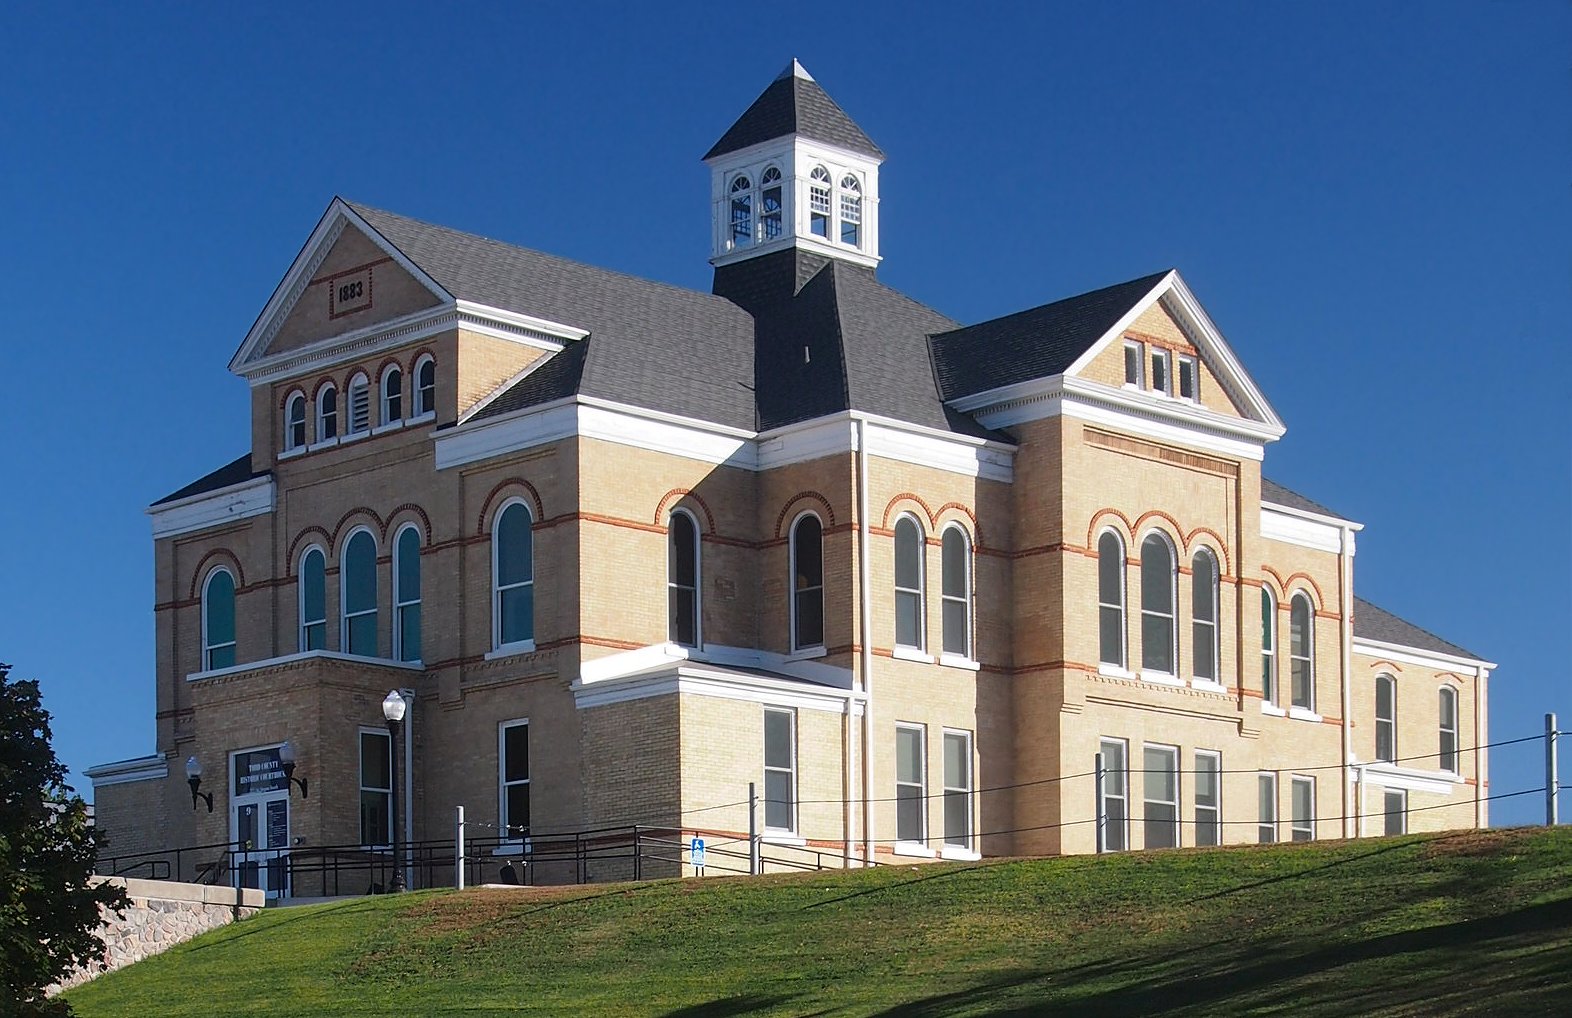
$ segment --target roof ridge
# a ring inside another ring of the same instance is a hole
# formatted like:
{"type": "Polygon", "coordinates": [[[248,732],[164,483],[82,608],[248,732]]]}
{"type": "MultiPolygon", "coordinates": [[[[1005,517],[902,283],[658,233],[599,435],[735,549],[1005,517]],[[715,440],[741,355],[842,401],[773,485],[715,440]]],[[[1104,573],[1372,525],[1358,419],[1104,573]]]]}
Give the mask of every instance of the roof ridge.
{"type": "Polygon", "coordinates": [[[1152,285],[1176,270],[1169,268],[1157,272],[1086,291],[1017,311],[967,324],[951,330],[934,334],[936,339],[983,325],[1001,322],[1022,317],[1059,305],[1092,297],[1113,290],[1152,280],[1152,285]]]}

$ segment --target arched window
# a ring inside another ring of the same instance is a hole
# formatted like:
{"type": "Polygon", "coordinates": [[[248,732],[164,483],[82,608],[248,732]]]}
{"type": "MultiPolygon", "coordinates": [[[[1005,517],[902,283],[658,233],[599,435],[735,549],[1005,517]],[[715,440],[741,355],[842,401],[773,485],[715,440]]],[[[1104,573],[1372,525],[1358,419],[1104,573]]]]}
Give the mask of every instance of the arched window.
{"type": "Polygon", "coordinates": [[[1217,683],[1219,674],[1218,613],[1218,569],[1216,560],[1208,549],[1197,550],[1192,561],[1192,634],[1193,674],[1196,679],[1217,683]]]}
{"type": "Polygon", "coordinates": [[[1301,592],[1292,597],[1290,613],[1291,706],[1314,710],[1313,614],[1309,596],[1301,592]]]}
{"type": "Polygon", "coordinates": [[[286,450],[303,448],[306,444],[306,398],[303,393],[297,392],[289,397],[286,404],[284,446],[286,450]]]}
{"type": "Polygon", "coordinates": [[[399,661],[420,661],[422,657],[421,630],[421,604],[422,600],[420,555],[421,533],[415,524],[406,524],[397,534],[394,544],[394,656],[399,661]]]}
{"type": "Polygon", "coordinates": [[[358,373],[352,377],[348,387],[348,434],[357,434],[367,432],[371,425],[371,410],[369,381],[364,373],[358,373]]]}
{"type": "Polygon", "coordinates": [[[923,562],[924,539],[920,527],[911,516],[902,516],[896,523],[894,534],[895,557],[894,574],[896,627],[895,642],[897,646],[921,649],[924,641],[923,610],[924,605],[923,562]]]}
{"type": "Polygon", "coordinates": [[[380,418],[383,425],[402,419],[402,397],[403,383],[401,370],[396,365],[387,367],[383,375],[381,385],[380,418]]]}
{"type": "Polygon", "coordinates": [[[1275,598],[1269,588],[1263,585],[1261,593],[1262,671],[1262,693],[1264,702],[1277,705],[1279,698],[1276,663],[1277,613],[1275,598]]]}
{"type": "Polygon", "coordinates": [[[831,212],[831,176],[823,166],[817,166],[811,171],[809,191],[810,232],[814,235],[828,239],[830,232],[829,228],[831,212]]]}
{"type": "Polygon", "coordinates": [[[301,652],[325,649],[326,622],[325,593],[325,554],[321,548],[312,545],[301,557],[299,572],[299,617],[300,621],[299,648],[301,652]]]}
{"type": "Polygon", "coordinates": [[[434,359],[426,354],[417,363],[415,369],[414,416],[421,417],[427,414],[434,413],[435,371],[434,359]]]}
{"type": "Polygon", "coordinates": [[[733,179],[730,189],[731,233],[731,242],[734,247],[743,247],[749,245],[753,240],[751,180],[745,175],[740,175],[733,179]]]}
{"type": "Polygon", "coordinates": [[[1453,687],[1444,685],[1439,690],[1439,761],[1441,770],[1456,774],[1460,773],[1458,727],[1458,703],[1457,692],[1453,687]]]}
{"type": "Polygon", "coordinates": [[[824,636],[822,525],[817,516],[810,513],[799,517],[792,527],[790,545],[790,565],[793,581],[791,623],[793,651],[824,646],[824,636]]]}
{"type": "Polygon", "coordinates": [[[317,417],[316,438],[318,442],[336,438],[338,433],[338,400],[336,387],[331,382],[324,385],[317,395],[317,417]]]}
{"type": "Polygon", "coordinates": [[[1126,637],[1125,608],[1125,550],[1120,536],[1112,531],[1103,531],[1098,540],[1098,562],[1100,662],[1122,669],[1126,667],[1125,643],[1126,637]]]}
{"type": "Polygon", "coordinates": [[[1396,760],[1396,737],[1395,714],[1396,682],[1393,675],[1377,675],[1375,686],[1375,759],[1383,761],[1392,762],[1396,760]]]}
{"type": "Polygon", "coordinates": [[[379,635],[376,564],[376,542],[370,530],[361,529],[354,532],[346,543],[341,564],[341,649],[344,653],[372,657],[378,656],[379,635]]]}
{"type": "Polygon", "coordinates": [[[680,645],[694,647],[699,645],[700,612],[699,607],[700,548],[698,529],[695,520],[688,512],[679,510],[671,513],[668,538],[668,588],[669,640],[680,645]]]}
{"type": "Polygon", "coordinates": [[[514,501],[504,506],[497,517],[493,534],[493,604],[494,644],[498,647],[532,641],[534,637],[533,624],[533,517],[523,502],[514,501]]]}
{"type": "Polygon", "coordinates": [[[760,215],[763,239],[767,242],[781,236],[783,231],[782,174],[778,168],[772,166],[765,169],[761,178],[761,202],[760,215]]]}
{"type": "Polygon", "coordinates": [[[220,567],[211,571],[204,583],[202,597],[203,645],[202,670],[206,671],[230,667],[236,663],[236,628],[235,581],[228,569],[220,567]]]}
{"type": "Polygon", "coordinates": [[[840,203],[840,239],[842,243],[855,247],[860,245],[860,227],[862,216],[862,200],[860,183],[854,175],[848,174],[841,180],[840,203]]]}
{"type": "Polygon", "coordinates": [[[942,650],[944,654],[969,659],[973,657],[971,642],[972,563],[969,537],[962,527],[952,524],[943,532],[941,552],[942,624],[942,650]]]}
{"type": "Polygon", "coordinates": [[[1176,671],[1176,657],[1174,613],[1175,595],[1175,572],[1173,548],[1161,533],[1153,532],[1144,539],[1141,548],[1142,616],[1142,670],[1173,675],[1176,671]]]}

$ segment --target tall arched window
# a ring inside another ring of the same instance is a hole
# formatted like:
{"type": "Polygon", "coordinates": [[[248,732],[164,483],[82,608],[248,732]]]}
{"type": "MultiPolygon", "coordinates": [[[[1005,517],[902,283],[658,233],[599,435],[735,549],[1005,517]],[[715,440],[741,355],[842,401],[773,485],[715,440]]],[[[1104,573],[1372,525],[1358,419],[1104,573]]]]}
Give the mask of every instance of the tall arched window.
{"type": "Polygon", "coordinates": [[[297,392],[289,397],[286,404],[284,446],[286,450],[303,448],[306,444],[306,398],[303,393],[297,392]]]}
{"type": "Polygon", "coordinates": [[[1393,675],[1377,675],[1375,693],[1375,759],[1383,761],[1392,762],[1396,760],[1396,736],[1395,713],[1396,683],[1393,675]]]}
{"type": "Polygon", "coordinates": [[[897,646],[921,649],[924,643],[923,609],[924,605],[923,560],[924,540],[920,527],[911,516],[902,516],[896,523],[894,535],[895,555],[894,576],[896,627],[895,642],[897,646]]]}
{"type": "Polygon", "coordinates": [[[493,536],[493,603],[494,643],[497,647],[533,641],[533,517],[523,502],[514,501],[503,507],[496,520],[493,536]]]}
{"type": "Polygon", "coordinates": [[[203,671],[231,667],[236,663],[236,619],[234,578],[228,569],[220,567],[210,572],[204,584],[202,595],[203,647],[202,667],[203,671]]]}
{"type": "Polygon", "coordinates": [[[972,563],[969,537],[961,526],[952,524],[943,532],[941,552],[942,622],[942,650],[944,654],[969,659],[973,657],[971,642],[972,563]]]}
{"type": "Polygon", "coordinates": [[[1275,598],[1270,589],[1263,585],[1261,593],[1262,671],[1262,693],[1264,702],[1277,705],[1279,700],[1276,659],[1277,627],[1277,610],[1275,598]]]}
{"type": "Polygon", "coordinates": [[[731,239],[733,247],[743,247],[749,245],[753,238],[752,183],[746,175],[740,175],[733,179],[730,189],[731,239]]]}
{"type": "Polygon", "coordinates": [[[376,540],[368,529],[359,529],[351,535],[345,546],[340,572],[341,594],[341,650],[345,653],[371,657],[378,656],[379,635],[376,568],[376,540]]]}
{"type": "Polygon", "coordinates": [[[1290,613],[1291,706],[1314,710],[1313,610],[1309,596],[1301,592],[1292,597],[1290,613]]]}
{"type": "Polygon", "coordinates": [[[1460,773],[1458,703],[1457,691],[1453,687],[1443,685],[1439,692],[1439,759],[1440,769],[1456,774],[1460,773]]]}
{"type": "Polygon", "coordinates": [[[1155,531],[1144,539],[1141,549],[1142,614],[1142,670],[1174,675],[1176,669],[1176,657],[1174,613],[1175,595],[1175,570],[1173,550],[1166,537],[1155,531]]]}
{"type": "Polygon", "coordinates": [[[406,524],[397,534],[394,544],[394,656],[399,661],[420,661],[422,657],[421,605],[422,601],[420,552],[421,536],[419,528],[413,524],[406,524]]]}
{"type": "Polygon", "coordinates": [[[317,417],[316,438],[318,442],[336,438],[338,433],[338,400],[336,387],[330,382],[322,387],[317,396],[317,417]]]}
{"type": "Polygon", "coordinates": [[[685,511],[678,510],[671,514],[668,538],[668,586],[669,640],[680,645],[695,647],[699,645],[700,611],[699,607],[700,545],[697,525],[693,517],[685,511]]]}
{"type": "Polygon", "coordinates": [[[1218,611],[1218,569],[1216,560],[1208,549],[1201,548],[1192,558],[1192,634],[1193,674],[1196,679],[1217,683],[1219,674],[1218,611]]]}
{"type": "Polygon", "coordinates": [[[299,571],[299,617],[300,621],[299,648],[301,652],[325,649],[326,621],[325,590],[325,554],[321,548],[312,545],[302,556],[299,571]]]}
{"type": "Polygon", "coordinates": [[[371,425],[371,398],[369,381],[364,373],[358,373],[351,378],[348,387],[348,434],[357,434],[367,432],[371,425]]]}
{"type": "Polygon", "coordinates": [[[811,170],[809,192],[810,231],[814,235],[828,239],[830,234],[831,199],[832,179],[828,171],[822,166],[818,166],[811,170]]]}
{"type": "Polygon", "coordinates": [[[848,174],[841,180],[840,203],[840,239],[842,243],[855,247],[860,246],[860,227],[862,216],[862,200],[860,183],[854,175],[848,174]]]}
{"type": "Polygon", "coordinates": [[[823,568],[822,526],[817,516],[810,513],[799,517],[792,527],[790,545],[790,565],[792,578],[791,645],[793,651],[822,647],[824,642],[823,568]]]}
{"type": "Polygon", "coordinates": [[[399,367],[392,365],[385,370],[381,383],[380,420],[383,425],[402,419],[402,392],[403,388],[402,373],[399,367]]]}
{"type": "Polygon", "coordinates": [[[1126,667],[1125,643],[1126,637],[1125,608],[1125,550],[1120,536],[1112,531],[1104,531],[1098,538],[1098,582],[1100,662],[1122,669],[1126,667]]]}
{"type": "Polygon", "coordinates": [[[434,359],[429,355],[424,355],[417,363],[415,369],[414,416],[420,417],[430,413],[434,413],[435,371],[434,359]]]}
{"type": "Polygon", "coordinates": [[[761,200],[760,215],[763,239],[767,242],[781,236],[783,232],[783,203],[782,174],[778,168],[772,166],[765,169],[761,178],[761,200]]]}

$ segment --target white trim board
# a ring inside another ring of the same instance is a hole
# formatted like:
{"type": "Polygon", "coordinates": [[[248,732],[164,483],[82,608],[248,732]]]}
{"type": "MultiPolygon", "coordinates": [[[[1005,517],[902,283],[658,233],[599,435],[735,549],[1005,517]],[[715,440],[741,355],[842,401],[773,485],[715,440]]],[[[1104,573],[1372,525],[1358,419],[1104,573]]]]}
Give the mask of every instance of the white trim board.
{"type": "Polygon", "coordinates": [[[391,668],[405,671],[422,672],[426,669],[422,662],[406,662],[385,658],[347,654],[342,652],[319,649],[242,663],[218,669],[188,673],[185,680],[189,683],[203,681],[291,663],[317,659],[391,668]]]}
{"type": "Polygon", "coordinates": [[[1476,675],[1499,667],[1496,663],[1417,648],[1377,641],[1355,635],[1352,642],[1352,653],[1369,658],[1386,660],[1401,664],[1413,664],[1439,671],[1448,671],[1476,675]]]}
{"type": "Polygon", "coordinates": [[[1354,532],[1361,528],[1357,525],[1322,522],[1329,518],[1284,512],[1281,507],[1263,502],[1260,515],[1260,533],[1263,538],[1335,554],[1342,550],[1341,537],[1345,527],[1349,530],[1348,551],[1351,557],[1356,551],[1354,532]]]}
{"type": "Polygon", "coordinates": [[[1367,785],[1374,784],[1382,787],[1435,794],[1450,794],[1464,781],[1461,776],[1450,772],[1422,770],[1383,762],[1357,762],[1350,764],[1347,770],[1350,784],[1358,783],[1360,770],[1364,771],[1364,780],[1367,785]]]}
{"type": "Polygon", "coordinates": [[[271,475],[265,475],[208,492],[199,493],[170,503],[152,506],[144,511],[151,517],[154,540],[181,535],[272,512],[275,500],[275,484],[271,475]]]}
{"type": "Polygon", "coordinates": [[[745,675],[695,663],[674,662],[669,667],[643,674],[589,683],[575,681],[570,687],[578,710],[672,694],[696,695],[758,703],[762,705],[845,714],[850,700],[852,714],[859,717],[865,708],[865,694],[850,690],[818,689],[792,680],[745,675]]]}
{"type": "Polygon", "coordinates": [[[768,651],[712,644],[702,648],[691,648],[672,643],[659,643],[586,661],[581,666],[578,684],[587,686],[643,674],[653,669],[687,662],[712,664],[721,667],[751,668],[778,672],[785,675],[849,691],[853,685],[853,675],[849,669],[768,651]]]}
{"type": "Polygon", "coordinates": [[[95,789],[112,785],[168,778],[167,756],[163,752],[148,756],[102,764],[87,768],[82,773],[91,780],[95,789]]]}

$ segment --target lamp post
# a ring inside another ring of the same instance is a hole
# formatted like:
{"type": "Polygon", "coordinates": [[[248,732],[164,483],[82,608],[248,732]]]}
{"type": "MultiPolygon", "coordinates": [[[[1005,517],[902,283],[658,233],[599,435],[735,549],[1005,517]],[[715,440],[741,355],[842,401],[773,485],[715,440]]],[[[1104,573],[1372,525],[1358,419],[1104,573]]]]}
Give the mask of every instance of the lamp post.
{"type": "Polygon", "coordinates": [[[279,758],[283,772],[286,778],[286,794],[290,791],[290,785],[298,785],[301,790],[303,799],[308,797],[306,778],[295,778],[296,760],[295,749],[290,741],[286,740],[279,748],[279,758]]]}
{"type": "Polygon", "coordinates": [[[193,810],[196,810],[199,798],[205,802],[209,813],[213,812],[213,794],[200,792],[201,779],[203,771],[202,766],[194,755],[189,757],[185,763],[185,768],[188,784],[191,790],[193,810]]]}
{"type": "Polygon", "coordinates": [[[392,803],[392,848],[394,871],[388,885],[389,893],[399,893],[405,890],[399,835],[398,735],[406,712],[407,706],[400,692],[396,689],[390,691],[381,704],[390,737],[390,787],[392,803]]]}

